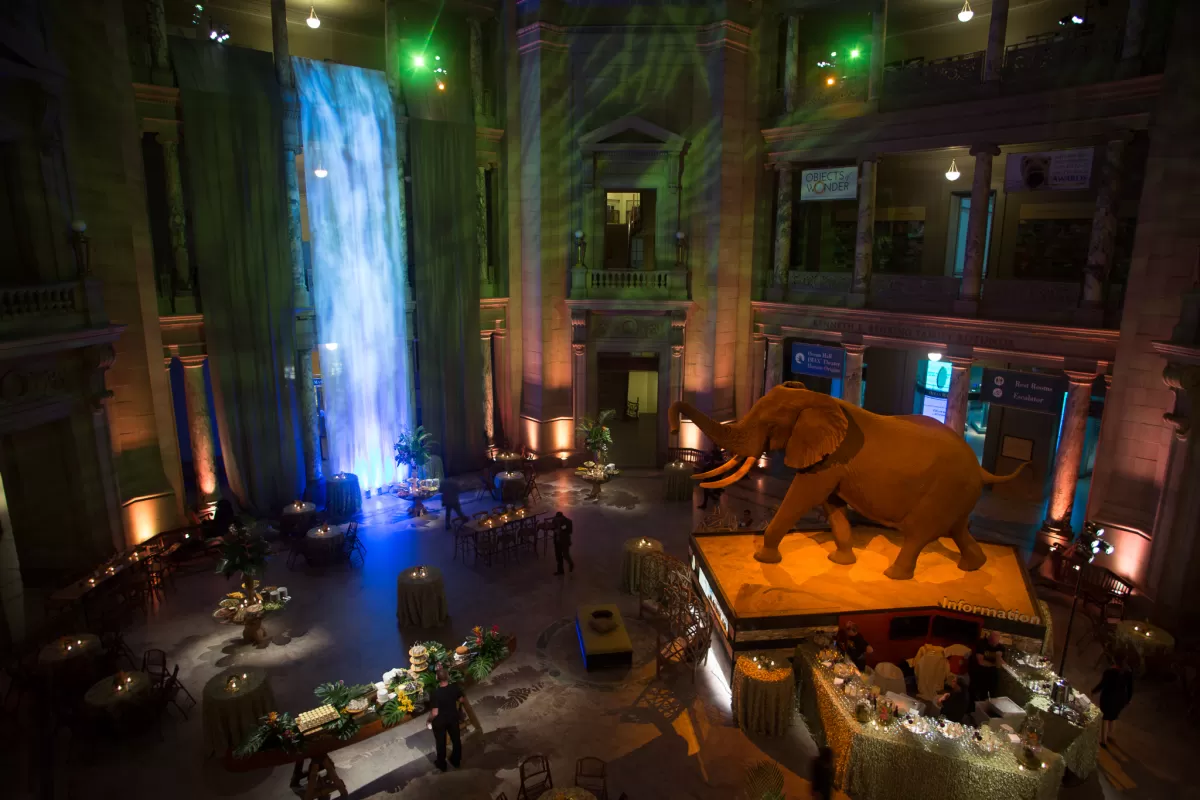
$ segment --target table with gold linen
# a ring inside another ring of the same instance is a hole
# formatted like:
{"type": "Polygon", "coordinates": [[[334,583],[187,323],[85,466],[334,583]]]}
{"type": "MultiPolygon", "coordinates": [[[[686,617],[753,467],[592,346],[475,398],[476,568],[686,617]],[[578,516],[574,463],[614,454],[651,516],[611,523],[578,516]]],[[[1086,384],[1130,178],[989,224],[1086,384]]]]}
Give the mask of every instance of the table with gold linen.
{"type": "Polygon", "coordinates": [[[1047,768],[1033,771],[1022,768],[1012,747],[1004,747],[992,754],[985,754],[968,743],[917,736],[894,724],[884,727],[859,723],[839,690],[833,685],[833,676],[817,663],[817,647],[804,643],[795,650],[794,668],[800,680],[800,708],[817,743],[829,745],[833,751],[835,784],[849,795],[877,800],[926,800],[945,797],[960,800],[1052,800],[1057,797],[1064,770],[1063,758],[1046,748],[1041,753],[1047,768]]]}
{"type": "Polygon", "coordinates": [[[694,469],[690,463],[679,461],[667,463],[664,468],[665,499],[669,502],[689,501],[693,495],[695,483],[692,479],[694,469]]]}
{"type": "Polygon", "coordinates": [[[118,673],[123,678],[120,691],[115,688],[119,675],[110,675],[95,683],[86,693],[84,697],[85,704],[94,709],[118,715],[130,705],[148,698],[152,684],[149,674],[139,671],[118,673]]]}
{"type": "Polygon", "coordinates": [[[86,633],[65,636],[58,638],[42,647],[38,657],[38,663],[45,667],[53,667],[79,659],[88,659],[99,655],[102,649],[100,639],[95,635],[86,633]]]}
{"type": "Polygon", "coordinates": [[[648,552],[663,551],[663,546],[660,541],[647,537],[638,537],[625,540],[623,551],[623,562],[621,576],[621,590],[626,593],[638,594],[641,586],[642,564],[643,559],[648,552]]]}
{"type": "Polygon", "coordinates": [[[1117,640],[1122,643],[1133,647],[1143,658],[1169,654],[1174,651],[1175,643],[1173,635],[1167,631],[1149,622],[1138,620],[1122,620],[1117,624],[1114,632],[1117,640]]]}
{"type": "Polygon", "coordinates": [[[775,736],[783,735],[788,727],[795,709],[795,683],[793,671],[786,663],[779,665],[771,663],[761,656],[757,662],[752,656],[737,656],[731,688],[733,713],[738,726],[744,730],[775,736]]]}
{"type": "Polygon", "coordinates": [[[399,625],[423,628],[433,628],[442,625],[446,620],[448,615],[443,576],[439,568],[432,566],[422,566],[404,569],[397,578],[397,617],[399,625]]]}
{"type": "Polygon", "coordinates": [[[246,667],[225,670],[212,678],[204,685],[202,695],[202,710],[205,754],[222,755],[242,744],[250,733],[257,728],[261,717],[276,709],[276,704],[268,674],[260,668],[246,667]]]}
{"type": "Polygon", "coordinates": [[[309,560],[322,564],[335,562],[341,560],[342,549],[345,539],[343,526],[324,525],[315,527],[306,532],[304,544],[305,552],[309,560]]]}
{"type": "Polygon", "coordinates": [[[1050,697],[1035,692],[1027,685],[1026,680],[1043,678],[1026,667],[1006,662],[999,671],[998,692],[1024,708],[1027,714],[1037,713],[1043,721],[1043,744],[1063,757],[1067,769],[1081,778],[1088,777],[1096,768],[1099,751],[1102,716],[1099,708],[1090,702],[1082,725],[1075,724],[1065,717],[1051,711],[1050,697]]]}

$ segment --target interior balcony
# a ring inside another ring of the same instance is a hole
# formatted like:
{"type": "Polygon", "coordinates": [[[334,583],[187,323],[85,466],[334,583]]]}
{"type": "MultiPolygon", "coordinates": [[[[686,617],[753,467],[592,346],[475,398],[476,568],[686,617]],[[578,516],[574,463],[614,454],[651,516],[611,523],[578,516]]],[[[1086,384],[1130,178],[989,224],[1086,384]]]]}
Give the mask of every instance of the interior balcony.
{"type": "Polygon", "coordinates": [[[663,301],[668,300],[687,300],[689,296],[688,273],[686,269],[679,268],[665,269],[616,269],[583,267],[572,267],[569,299],[574,300],[594,299],[663,301]]]}

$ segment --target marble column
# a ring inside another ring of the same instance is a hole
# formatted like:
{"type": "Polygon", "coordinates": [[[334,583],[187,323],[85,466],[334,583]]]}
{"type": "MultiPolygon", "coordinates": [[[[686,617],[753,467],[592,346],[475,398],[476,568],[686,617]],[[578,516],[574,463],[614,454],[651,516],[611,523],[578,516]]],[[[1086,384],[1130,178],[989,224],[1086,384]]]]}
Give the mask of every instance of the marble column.
{"type": "Polygon", "coordinates": [[[998,83],[1002,76],[1003,63],[1009,6],[1009,0],[992,0],[984,67],[983,79],[985,83],[998,83]]]}
{"type": "Polygon", "coordinates": [[[1079,468],[1083,450],[1092,388],[1096,375],[1091,372],[1079,372],[1067,370],[1065,373],[1069,381],[1059,441],[1057,446],[1053,468],[1047,514],[1042,526],[1042,530],[1069,537],[1071,530],[1071,520],[1079,473],[1079,468]]]}
{"type": "Polygon", "coordinates": [[[477,18],[473,17],[468,20],[469,32],[469,64],[474,115],[477,124],[481,124],[484,113],[483,65],[481,21],[477,18]]]}
{"type": "Polygon", "coordinates": [[[799,50],[799,17],[794,14],[790,14],[785,17],[786,35],[783,55],[784,65],[783,86],[784,92],[784,111],[789,113],[795,110],[799,104],[800,84],[799,50]]]}
{"type": "Polygon", "coordinates": [[[966,357],[949,356],[945,358],[951,363],[951,374],[950,387],[947,404],[945,423],[955,434],[963,437],[967,421],[970,384],[970,371],[974,358],[966,357]]]}
{"type": "Polygon", "coordinates": [[[991,190],[991,181],[993,158],[999,154],[999,149],[993,145],[977,145],[969,151],[975,158],[974,170],[966,239],[966,252],[958,300],[971,306],[960,310],[973,312],[980,298],[984,269],[987,258],[986,246],[991,190]]]}
{"type": "Polygon", "coordinates": [[[1150,584],[1155,588],[1159,606],[1174,616],[1193,604],[1194,588],[1200,580],[1200,493],[1194,490],[1200,483],[1200,426],[1196,423],[1200,410],[1200,348],[1193,345],[1179,348],[1178,355],[1172,358],[1163,371],[1163,381],[1175,394],[1175,407],[1165,418],[1174,428],[1174,446],[1151,544],[1150,584]]]}
{"type": "Polygon", "coordinates": [[[491,331],[486,331],[481,333],[481,349],[483,369],[483,403],[484,427],[488,448],[493,447],[495,443],[494,434],[495,407],[491,331]]]}
{"type": "Polygon", "coordinates": [[[790,164],[779,164],[777,170],[777,190],[775,224],[775,242],[774,267],[772,285],[781,289],[786,289],[791,259],[791,247],[793,216],[793,172],[790,164]]]}
{"type": "MultiPolygon", "coordinates": [[[[575,425],[587,415],[587,345],[582,343],[573,343],[572,347],[573,393],[573,413],[575,425]]],[[[581,435],[577,433],[576,442],[576,447],[582,450],[583,446],[581,435]]]]}
{"type": "Polygon", "coordinates": [[[869,101],[878,101],[882,89],[884,68],[886,34],[887,0],[880,0],[878,8],[872,12],[872,31],[869,74],[868,97],[869,101]]]}
{"type": "Polygon", "coordinates": [[[755,335],[752,339],[752,348],[751,352],[752,368],[751,405],[763,395],[766,370],[766,356],[767,340],[765,336],[755,335]]]}
{"type": "Polygon", "coordinates": [[[169,86],[173,84],[170,62],[164,4],[163,0],[147,0],[146,11],[147,15],[148,40],[150,56],[151,81],[157,85],[169,86]]]}
{"type": "Polygon", "coordinates": [[[1136,73],[1140,64],[1148,4],[1148,0],[1130,0],[1127,11],[1121,54],[1121,64],[1126,65],[1126,74],[1136,73]],[[1129,67],[1134,67],[1130,73],[1129,67]]]}
{"type": "Polygon", "coordinates": [[[1086,308],[1101,309],[1104,301],[1104,289],[1111,266],[1116,232],[1118,204],[1121,188],[1122,165],[1126,139],[1120,138],[1109,141],[1106,146],[1103,170],[1098,189],[1084,277],[1081,305],[1086,308]]]}
{"type": "Polygon", "coordinates": [[[193,464],[200,504],[205,504],[214,500],[218,493],[218,486],[212,418],[208,402],[204,368],[208,356],[180,356],[183,368],[185,396],[193,464]]]}
{"type": "Polygon", "coordinates": [[[875,219],[876,161],[872,159],[863,159],[859,165],[858,209],[856,233],[854,267],[852,280],[851,293],[862,296],[867,295],[872,269],[874,223],[875,219]]]}
{"type": "Polygon", "coordinates": [[[191,278],[185,203],[183,195],[180,163],[179,144],[177,136],[164,136],[160,133],[158,137],[161,144],[165,168],[169,242],[173,258],[173,293],[178,294],[189,289],[192,283],[191,278]]]}
{"type": "Polygon", "coordinates": [[[272,41],[276,76],[280,86],[284,109],[282,151],[287,207],[287,230],[294,297],[296,339],[294,356],[296,368],[296,398],[300,416],[302,450],[305,464],[306,497],[319,499],[324,495],[321,486],[323,479],[317,413],[317,401],[312,368],[312,352],[317,340],[315,313],[308,283],[303,255],[300,192],[296,161],[302,150],[299,122],[299,103],[290,62],[285,0],[271,0],[272,41]]]}
{"type": "Polygon", "coordinates": [[[842,391],[842,399],[855,406],[861,406],[863,360],[866,347],[862,344],[847,343],[842,345],[845,352],[842,391]]]}
{"type": "Polygon", "coordinates": [[[766,368],[764,383],[764,393],[783,382],[783,366],[782,337],[775,335],[766,335],[767,345],[766,368]]]}
{"type": "Polygon", "coordinates": [[[485,286],[491,284],[492,280],[491,266],[489,262],[488,245],[487,210],[487,197],[486,166],[478,166],[476,173],[476,198],[477,202],[476,225],[476,241],[481,281],[485,286]]]}
{"type": "Polygon", "coordinates": [[[493,375],[494,395],[496,406],[496,418],[499,423],[499,431],[493,434],[498,446],[515,446],[517,442],[517,429],[513,409],[508,348],[509,342],[506,330],[494,330],[492,335],[493,375]]]}
{"type": "Polygon", "coordinates": [[[671,404],[683,400],[684,350],[684,345],[677,344],[671,346],[671,361],[669,369],[670,391],[669,396],[671,404]]]}

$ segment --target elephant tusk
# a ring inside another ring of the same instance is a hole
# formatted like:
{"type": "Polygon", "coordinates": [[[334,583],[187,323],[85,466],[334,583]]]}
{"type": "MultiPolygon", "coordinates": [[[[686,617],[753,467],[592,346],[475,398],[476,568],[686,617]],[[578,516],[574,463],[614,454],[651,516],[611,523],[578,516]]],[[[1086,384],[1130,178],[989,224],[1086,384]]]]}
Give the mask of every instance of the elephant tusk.
{"type": "Polygon", "coordinates": [[[693,475],[692,480],[702,480],[708,478],[717,476],[722,474],[735,465],[742,457],[735,455],[719,467],[709,471],[693,475]]]}
{"type": "Polygon", "coordinates": [[[700,488],[709,489],[714,489],[723,488],[737,482],[747,473],[757,460],[755,457],[747,457],[742,465],[736,472],[729,476],[718,481],[710,483],[702,483],[700,488]]]}

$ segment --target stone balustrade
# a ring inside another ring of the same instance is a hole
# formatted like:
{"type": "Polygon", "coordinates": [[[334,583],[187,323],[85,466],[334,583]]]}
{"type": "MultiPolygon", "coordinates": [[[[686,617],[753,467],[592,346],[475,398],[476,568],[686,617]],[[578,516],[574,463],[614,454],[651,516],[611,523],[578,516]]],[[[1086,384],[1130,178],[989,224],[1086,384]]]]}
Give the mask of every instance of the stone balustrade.
{"type": "Polygon", "coordinates": [[[664,270],[611,269],[596,269],[585,267],[572,267],[571,299],[631,299],[654,300],[679,300],[688,298],[687,271],[682,269],[664,270]]]}
{"type": "Polygon", "coordinates": [[[104,312],[100,283],[91,279],[85,280],[12,287],[0,287],[0,336],[58,331],[97,326],[107,322],[104,312]]]}
{"type": "Polygon", "coordinates": [[[931,275],[914,275],[875,273],[870,278],[868,305],[873,308],[898,311],[912,311],[930,313],[952,313],[955,301],[958,296],[961,279],[953,276],[931,275]]]}

